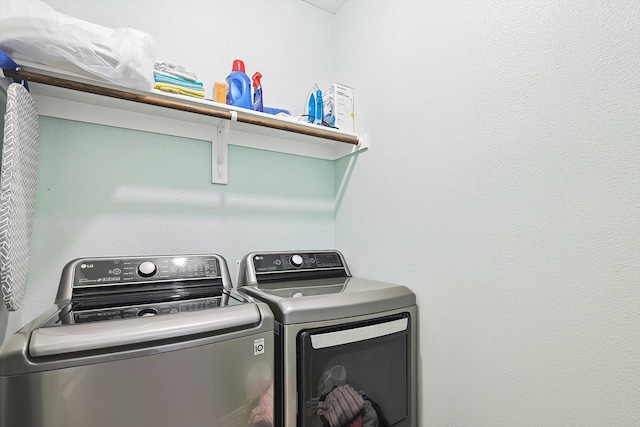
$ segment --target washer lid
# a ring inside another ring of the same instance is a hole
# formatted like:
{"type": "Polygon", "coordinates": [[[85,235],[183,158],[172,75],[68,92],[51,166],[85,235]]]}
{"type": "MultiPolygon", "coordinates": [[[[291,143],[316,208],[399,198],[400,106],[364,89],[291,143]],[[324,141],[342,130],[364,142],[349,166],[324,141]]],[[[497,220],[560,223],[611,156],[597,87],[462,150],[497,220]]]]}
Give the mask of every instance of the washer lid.
{"type": "Polygon", "coordinates": [[[170,316],[116,320],[108,322],[87,323],[38,328],[33,331],[29,344],[29,354],[33,357],[51,356],[86,351],[95,351],[166,340],[175,340],[196,335],[213,335],[234,329],[255,327],[261,320],[260,312],[256,304],[244,304],[220,309],[225,311],[213,312],[209,310],[181,313],[170,316]]]}
{"type": "Polygon", "coordinates": [[[408,307],[416,304],[415,294],[405,286],[358,278],[349,277],[347,278],[321,279],[297,281],[271,282],[254,286],[243,286],[240,290],[268,304],[274,314],[276,320],[283,324],[291,324],[330,320],[370,314],[408,307]]]}

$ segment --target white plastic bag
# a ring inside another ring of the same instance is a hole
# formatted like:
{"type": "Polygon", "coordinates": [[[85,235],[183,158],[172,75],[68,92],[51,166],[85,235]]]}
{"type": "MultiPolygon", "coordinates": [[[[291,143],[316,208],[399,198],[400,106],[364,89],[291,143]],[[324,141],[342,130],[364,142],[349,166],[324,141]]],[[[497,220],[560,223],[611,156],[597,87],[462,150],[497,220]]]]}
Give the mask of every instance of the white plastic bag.
{"type": "Polygon", "coordinates": [[[155,45],[151,36],[147,33],[130,28],[108,28],[59,13],[41,0],[0,0],[0,49],[19,63],[20,59],[46,65],[78,74],[97,77],[121,86],[145,90],[150,90],[154,87],[153,68],[155,60],[155,45]]]}

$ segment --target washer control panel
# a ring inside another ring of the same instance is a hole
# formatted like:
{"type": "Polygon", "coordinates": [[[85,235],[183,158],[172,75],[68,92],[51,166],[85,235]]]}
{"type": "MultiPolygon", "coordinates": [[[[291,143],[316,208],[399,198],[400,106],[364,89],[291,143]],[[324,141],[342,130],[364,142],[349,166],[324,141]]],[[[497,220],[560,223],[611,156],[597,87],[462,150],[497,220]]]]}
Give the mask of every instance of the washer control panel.
{"type": "Polygon", "coordinates": [[[344,268],[343,260],[338,252],[301,252],[297,253],[271,253],[257,254],[253,255],[253,265],[256,273],[279,272],[306,270],[331,269],[344,268]]]}
{"type": "Polygon", "coordinates": [[[198,255],[196,256],[183,256],[175,257],[167,256],[144,258],[82,259],[75,267],[73,281],[73,287],[79,287],[111,285],[150,281],[164,281],[221,277],[222,272],[217,258],[212,256],[198,255]]]}

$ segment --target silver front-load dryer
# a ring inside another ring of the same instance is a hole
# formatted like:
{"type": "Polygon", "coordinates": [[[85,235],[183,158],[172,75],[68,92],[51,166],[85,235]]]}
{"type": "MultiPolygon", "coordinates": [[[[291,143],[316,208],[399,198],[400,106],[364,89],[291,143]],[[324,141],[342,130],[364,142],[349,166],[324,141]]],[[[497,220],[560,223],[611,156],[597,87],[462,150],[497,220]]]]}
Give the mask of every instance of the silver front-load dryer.
{"type": "Polygon", "coordinates": [[[325,425],[349,425],[407,427],[417,427],[417,332],[417,310],[415,294],[405,286],[352,276],[342,254],[337,250],[253,252],[242,258],[237,289],[254,300],[267,303],[275,316],[275,424],[281,427],[321,427],[325,425]]]}
{"type": "Polygon", "coordinates": [[[69,263],[64,269],[54,307],[10,337],[0,352],[0,427],[112,427],[116,426],[167,427],[236,427],[273,425],[273,316],[265,304],[250,302],[232,290],[228,269],[224,258],[216,254],[194,255],[79,259],[69,263]]]}

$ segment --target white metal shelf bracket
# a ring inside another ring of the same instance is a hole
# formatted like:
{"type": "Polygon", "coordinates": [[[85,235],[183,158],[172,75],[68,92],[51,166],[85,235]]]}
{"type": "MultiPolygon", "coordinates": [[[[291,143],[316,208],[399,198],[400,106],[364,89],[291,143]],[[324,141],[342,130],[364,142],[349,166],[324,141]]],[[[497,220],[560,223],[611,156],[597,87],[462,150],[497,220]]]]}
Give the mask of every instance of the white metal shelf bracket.
{"type": "Polygon", "coordinates": [[[339,147],[339,151],[336,151],[336,160],[339,159],[352,156],[357,155],[368,150],[369,144],[368,134],[364,133],[359,135],[359,143],[348,147],[346,146],[339,147]]]}
{"type": "Polygon", "coordinates": [[[229,121],[225,120],[222,125],[218,126],[212,142],[212,183],[217,184],[228,184],[228,138],[230,126],[232,121],[237,121],[237,111],[231,111],[231,118],[229,121]]]}

